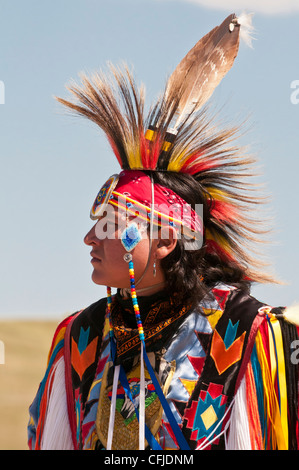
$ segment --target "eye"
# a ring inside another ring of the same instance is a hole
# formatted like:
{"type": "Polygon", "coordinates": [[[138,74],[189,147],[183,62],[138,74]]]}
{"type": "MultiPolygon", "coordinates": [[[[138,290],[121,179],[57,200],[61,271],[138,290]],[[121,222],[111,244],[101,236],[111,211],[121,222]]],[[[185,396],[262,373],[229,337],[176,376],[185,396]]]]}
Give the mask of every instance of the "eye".
{"type": "Polygon", "coordinates": [[[107,238],[111,238],[113,239],[115,238],[115,234],[118,230],[118,225],[115,221],[107,219],[108,218],[101,218],[97,223],[95,229],[97,238],[101,240],[103,240],[107,238]]]}
{"type": "Polygon", "coordinates": [[[115,221],[109,220],[107,220],[106,223],[109,228],[115,228],[116,231],[118,227],[118,225],[115,221]]]}

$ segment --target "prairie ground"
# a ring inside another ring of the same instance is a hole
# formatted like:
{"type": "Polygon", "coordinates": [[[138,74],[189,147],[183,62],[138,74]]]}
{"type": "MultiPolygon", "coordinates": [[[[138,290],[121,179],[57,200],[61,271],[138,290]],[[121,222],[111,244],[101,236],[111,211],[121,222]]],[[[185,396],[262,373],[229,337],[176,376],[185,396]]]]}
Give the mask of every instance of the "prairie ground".
{"type": "Polygon", "coordinates": [[[4,362],[0,357],[0,450],[23,450],[27,449],[27,435],[28,409],[36,393],[37,389],[46,369],[47,358],[53,335],[55,331],[58,321],[3,321],[0,321],[0,337],[1,345],[4,346],[4,362]]]}

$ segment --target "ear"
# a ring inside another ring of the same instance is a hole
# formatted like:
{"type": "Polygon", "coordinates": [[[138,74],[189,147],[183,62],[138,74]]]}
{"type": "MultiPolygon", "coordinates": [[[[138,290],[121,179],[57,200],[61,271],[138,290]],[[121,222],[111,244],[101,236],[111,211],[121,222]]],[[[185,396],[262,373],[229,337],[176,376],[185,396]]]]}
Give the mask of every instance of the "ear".
{"type": "Polygon", "coordinates": [[[168,227],[162,227],[159,234],[159,239],[157,240],[156,253],[156,258],[159,259],[163,259],[175,249],[177,242],[177,234],[176,230],[172,227],[168,227]]]}

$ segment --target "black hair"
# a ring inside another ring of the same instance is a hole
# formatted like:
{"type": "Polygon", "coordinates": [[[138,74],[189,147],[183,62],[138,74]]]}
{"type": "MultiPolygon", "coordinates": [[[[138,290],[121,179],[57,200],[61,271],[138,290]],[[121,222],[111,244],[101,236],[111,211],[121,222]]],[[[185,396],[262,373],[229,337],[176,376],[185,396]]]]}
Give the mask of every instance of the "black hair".
{"type": "MultiPolygon", "coordinates": [[[[187,302],[193,305],[197,305],[200,301],[210,290],[214,285],[220,282],[227,283],[242,289],[249,291],[251,283],[246,277],[245,267],[238,265],[232,261],[228,262],[224,262],[216,253],[209,253],[206,249],[205,237],[204,235],[202,245],[199,249],[191,250],[186,249],[186,244],[183,234],[177,241],[176,247],[168,256],[161,260],[161,266],[165,274],[167,285],[167,289],[171,295],[176,294],[182,302],[187,302]]],[[[153,172],[145,171],[145,173],[152,174],[154,183],[160,184],[174,191],[194,208],[197,204],[202,204],[203,223],[205,228],[209,226],[210,214],[209,205],[200,184],[193,178],[186,174],[165,172],[153,172]]]]}

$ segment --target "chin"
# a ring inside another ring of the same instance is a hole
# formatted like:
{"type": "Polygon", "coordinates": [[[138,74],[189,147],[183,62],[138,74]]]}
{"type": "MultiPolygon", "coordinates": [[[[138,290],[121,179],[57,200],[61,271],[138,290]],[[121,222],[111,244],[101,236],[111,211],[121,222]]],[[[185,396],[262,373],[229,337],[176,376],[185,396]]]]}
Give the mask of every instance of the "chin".
{"type": "Polygon", "coordinates": [[[103,285],[107,286],[110,284],[107,284],[105,280],[102,275],[101,275],[97,273],[93,272],[91,276],[92,281],[96,284],[99,285],[103,285]]]}
{"type": "Polygon", "coordinates": [[[92,281],[96,284],[99,285],[108,286],[112,288],[127,288],[129,287],[127,283],[128,282],[119,282],[115,280],[110,279],[104,276],[103,276],[102,272],[101,274],[94,271],[91,276],[92,281]]]}

